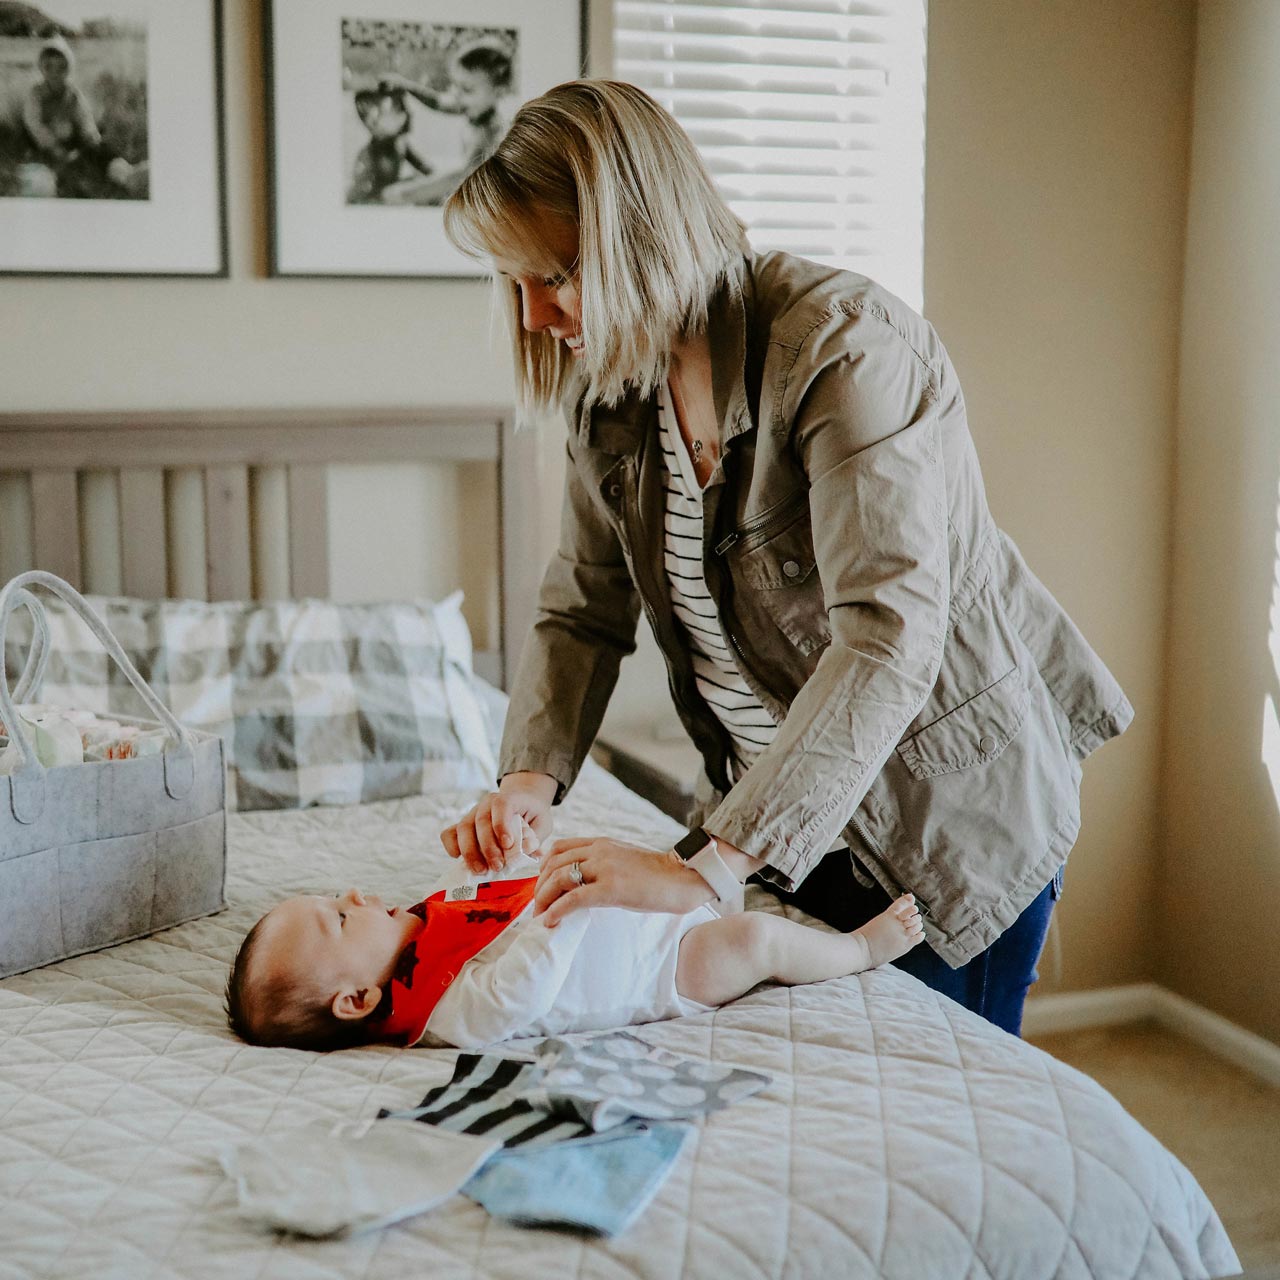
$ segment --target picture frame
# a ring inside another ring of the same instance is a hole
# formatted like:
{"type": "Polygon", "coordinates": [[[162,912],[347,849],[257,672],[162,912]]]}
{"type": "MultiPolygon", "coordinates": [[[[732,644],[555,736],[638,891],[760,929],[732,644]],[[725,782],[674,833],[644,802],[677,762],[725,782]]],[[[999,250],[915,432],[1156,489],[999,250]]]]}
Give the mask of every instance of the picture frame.
{"type": "Polygon", "coordinates": [[[8,6],[0,30],[0,276],[227,277],[228,271],[221,0],[33,0],[28,4],[8,6]]]}
{"type": "Polygon", "coordinates": [[[586,58],[586,0],[335,0],[263,0],[269,185],[269,273],[275,277],[374,278],[480,278],[484,269],[449,245],[443,230],[442,202],[466,173],[492,151],[518,105],[560,82],[580,77],[586,58]]]}

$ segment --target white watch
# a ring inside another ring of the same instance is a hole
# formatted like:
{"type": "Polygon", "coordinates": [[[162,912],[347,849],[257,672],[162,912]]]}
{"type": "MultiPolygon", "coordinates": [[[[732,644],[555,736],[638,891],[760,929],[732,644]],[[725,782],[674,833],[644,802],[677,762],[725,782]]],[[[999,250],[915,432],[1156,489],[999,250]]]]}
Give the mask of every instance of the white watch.
{"type": "Polygon", "coordinates": [[[700,875],[716,895],[713,907],[721,916],[741,912],[744,907],[744,887],[721,858],[715,838],[710,838],[707,846],[686,860],[686,864],[700,875]]]}

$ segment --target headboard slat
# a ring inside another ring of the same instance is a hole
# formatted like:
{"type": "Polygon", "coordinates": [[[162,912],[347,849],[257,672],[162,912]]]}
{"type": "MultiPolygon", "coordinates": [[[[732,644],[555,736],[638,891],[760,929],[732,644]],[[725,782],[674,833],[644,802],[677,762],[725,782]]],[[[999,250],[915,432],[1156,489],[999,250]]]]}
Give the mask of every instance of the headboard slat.
{"type": "Polygon", "coordinates": [[[160,468],[125,468],[119,472],[123,590],[129,597],[162,598],[167,590],[166,544],[164,510],[164,474],[160,468]]]}
{"type": "Polygon", "coordinates": [[[322,597],[328,593],[330,577],[328,542],[329,535],[326,469],[319,465],[300,465],[288,467],[288,487],[291,593],[295,598],[322,597]]]}
{"type": "Polygon", "coordinates": [[[208,598],[212,601],[249,599],[252,595],[252,578],[250,554],[250,525],[247,466],[207,467],[204,472],[206,545],[208,598]]]}
{"type": "Polygon", "coordinates": [[[77,474],[71,469],[53,469],[33,473],[31,477],[33,554],[36,567],[61,577],[78,589],[82,587],[77,474]]]}

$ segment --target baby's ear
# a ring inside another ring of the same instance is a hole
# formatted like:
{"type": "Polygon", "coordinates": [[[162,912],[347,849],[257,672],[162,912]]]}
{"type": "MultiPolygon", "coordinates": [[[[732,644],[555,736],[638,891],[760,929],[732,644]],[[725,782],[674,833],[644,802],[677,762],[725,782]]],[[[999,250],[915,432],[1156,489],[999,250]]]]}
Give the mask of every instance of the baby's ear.
{"type": "Polygon", "coordinates": [[[363,989],[345,988],[334,996],[331,1006],[334,1016],[340,1020],[359,1020],[368,1017],[381,1001],[382,991],[377,987],[363,989]]]}

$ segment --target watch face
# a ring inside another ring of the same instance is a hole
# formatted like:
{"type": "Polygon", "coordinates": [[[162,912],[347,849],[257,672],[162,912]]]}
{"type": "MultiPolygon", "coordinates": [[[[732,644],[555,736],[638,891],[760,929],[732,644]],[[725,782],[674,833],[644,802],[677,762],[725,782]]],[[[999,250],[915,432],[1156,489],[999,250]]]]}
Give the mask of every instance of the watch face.
{"type": "Polygon", "coordinates": [[[674,847],[675,851],[682,859],[687,860],[695,855],[711,843],[711,838],[703,828],[694,828],[685,835],[674,847]]]}

